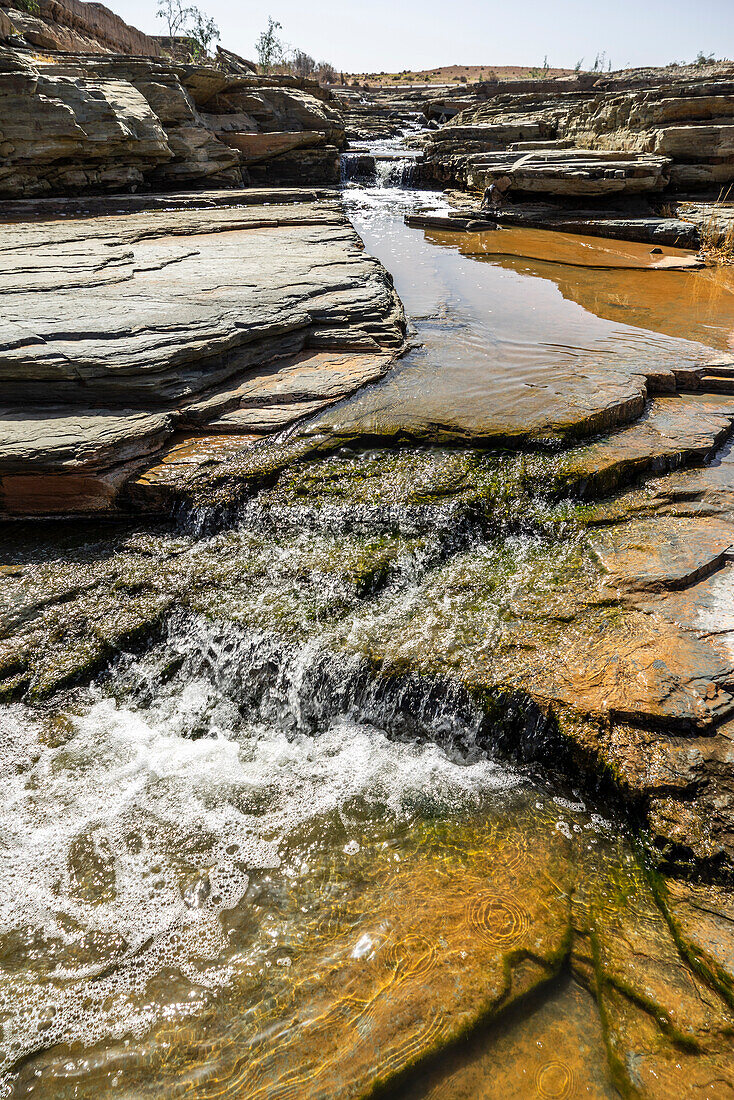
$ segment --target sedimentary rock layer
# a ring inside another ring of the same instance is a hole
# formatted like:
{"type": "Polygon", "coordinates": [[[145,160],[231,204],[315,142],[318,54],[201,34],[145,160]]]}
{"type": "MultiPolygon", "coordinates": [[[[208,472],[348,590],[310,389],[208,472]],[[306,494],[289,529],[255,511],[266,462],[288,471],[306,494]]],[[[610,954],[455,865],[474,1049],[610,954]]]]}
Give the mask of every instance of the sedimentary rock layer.
{"type": "Polygon", "coordinates": [[[3,0],[0,4],[0,41],[4,38],[20,40],[38,49],[48,51],[98,53],[114,53],[159,56],[160,50],[157,40],[138,31],[101,3],[88,3],[81,0],[38,0],[33,4],[16,4],[11,0],[3,0]]]}
{"type": "Polygon", "coordinates": [[[151,58],[70,56],[41,59],[24,51],[0,49],[0,195],[11,197],[131,190],[141,187],[163,190],[185,185],[240,187],[252,166],[259,182],[334,182],[339,179],[338,152],[346,140],[338,111],[308,90],[274,78],[228,73],[213,66],[178,65],[151,58]]]}
{"type": "Polygon", "coordinates": [[[175,427],[217,420],[225,431],[273,430],[381,375],[403,343],[403,313],[384,268],[366,254],[338,205],[331,202],[265,204],[226,209],[159,211],[136,215],[21,224],[8,229],[0,252],[2,312],[0,343],[0,379],[5,405],[1,462],[4,505],[10,512],[108,507],[121,466],[155,451],[175,427]],[[55,501],[60,474],[83,479],[55,501]],[[89,480],[109,485],[98,500],[89,480]],[[44,495],[44,478],[53,473],[54,491],[44,495]]]}
{"type": "Polygon", "coordinates": [[[427,156],[429,176],[441,180],[455,180],[473,187],[484,187],[500,176],[510,174],[515,190],[569,195],[594,194],[717,187],[734,179],[734,71],[729,65],[705,69],[685,68],[622,72],[592,78],[587,73],[576,80],[524,82],[517,87],[502,84],[476,89],[473,103],[433,133],[427,156]]]}

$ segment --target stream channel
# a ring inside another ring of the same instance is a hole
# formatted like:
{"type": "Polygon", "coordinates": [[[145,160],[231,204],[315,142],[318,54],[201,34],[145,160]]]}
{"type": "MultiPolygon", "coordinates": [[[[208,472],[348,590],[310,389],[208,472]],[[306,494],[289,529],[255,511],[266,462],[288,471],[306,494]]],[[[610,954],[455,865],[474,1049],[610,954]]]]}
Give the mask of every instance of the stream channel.
{"type": "MultiPolygon", "coordinates": [[[[90,570],[125,573],[119,599],[149,582],[188,594],[156,640],[124,655],[90,685],[70,689],[43,705],[7,704],[0,715],[3,871],[0,877],[0,1004],[3,1096],[65,1100],[114,1096],[305,1100],[388,1094],[408,1098],[614,1098],[623,1075],[599,970],[640,920],[665,934],[639,846],[613,808],[529,759],[543,760],[542,736],[527,713],[511,717],[535,750],[513,758],[495,732],[508,722],[454,682],[410,672],[413,657],[438,652],[479,661],[517,608],[564,602],[558,579],[590,568],[576,538],[555,542],[536,520],[488,529],[472,506],[466,483],[486,474],[477,450],[427,447],[419,441],[438,422],[463,435],[500,410],[510,422],[558,397],[589,361],[696,357],[704,347],[726,349],[734,328],[733,284],[713,273],[650,272],[646,247],[516,229],[475,235],[405,228],[406,212],[443,207],[443,197],[395,186],[388,172],[371,185],[345,187],[343,201],[366,246],[391,271],[410,320],[412,348],[384,379],[318,417],[319,430],[369,437],[405,437],[400,449],[355,447],[289,471],[245,506],[234,525],[209,535],[184,528],[19,524],[3,566],[23,570],[41,599],[90,570]]],[[[657,1065],[672,1098],[688,1068],[682,1060],[657,1065]]],[[[633,951],[628,980],[648,962],[633,951]]]]}

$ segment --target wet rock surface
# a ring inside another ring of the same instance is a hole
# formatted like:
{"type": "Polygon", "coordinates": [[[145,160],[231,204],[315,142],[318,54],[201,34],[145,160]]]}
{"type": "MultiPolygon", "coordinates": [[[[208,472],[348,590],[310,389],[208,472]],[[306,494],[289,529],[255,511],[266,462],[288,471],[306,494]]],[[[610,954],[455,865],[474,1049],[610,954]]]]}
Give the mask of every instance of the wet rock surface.
{"type": "MultiPolygon", "coordinates": [[[[119,929],[132,866],[150,867],[151,897],[165,915],[151,942],[139,930],[118,940],[66,938],[4,950],[15,961],[52,951],[61,979],[52,970],[14,993],[30,1009],[39,994],[54,1011],[40,1037],[18,1016],[9,1042],[11,1095],[100,1094],[111,1078],[143,1096],[190,1083],[198,1096],[293,1089],[304,1096],[369,1095],[377,1080],[407,1096],[533,1095],[567,1083],[595,1095],[693,1096],[732,1081],[732,925],[727,880],[732,841],[714,833],[731,765],[724,753],[726,699],[684,673],[694,667],[714,684],[722,666],[699,629],[682,630],[597,562],[591,548],[597,534],[566,506],[511,496],[507,457],[435,451],[323,457],[291,466],[241,514],[239,525],[205,539],[168,530],[93,533],[28,530],[4,561],[5,633],[17,655],[28,638],[24,669],[5,667],[5,686],[29,701],[7,707],[4,721],[40,724],[39,749],[13,766],[33,774],[33,789],[63,798],[65,768],[79,791],[89,735],[118,789],[96,831],[74,839],[67,860],[76,922],[117,907],[119,929]],[[552,796],[484,756],[496,749],[596,776],[605,762],[618,794],[650,812],[636,852],[620,835],[621,823],[593,816],[578,793],[552,796]],[[189,756],[196,789],[216,816],[189,822],[180,808],[161,834],[172,791],[187,791],[189,756]],[[91,693],[72,684],[88,675],[91,625],[107,647],[96,668],[118,655],[112,673],[91,693]],[[177,741],[186,757],[163,776],[140,754],[160,736],[177,741]],[[275,760],[249,756],[252,720],[280,731],[275,760]],[[127,1040],[130,989],[146,989],[145,1042],[127,1040]],[[292,805],[294,764],[303,754],[302,783],[318,757],[318,795],[292,805]],[[686,856],[673,830],[682,826],[689,845],[697,829],[719,848],[686,856]],[[120,599],[128,619],[150,617],[137,642],[123,633],[120,599]],[[386,772],[351,772],[354,745],[363,758],[386,772]],[[231,807],[224,822],[213,792],[225,781],[231,807]],[[166,969],[173,950],[179,978],[166,969]],[[221,780],[214,759],[227,755],[221,780]]],[[[657,488],[628,493],[624,524],[644,534],[633,503],[657,488]]],[[[672,587],[647,586],[643,597],[688,593],[676,568],[672,587]]],[[[687,548],[691,531],[678,524],[678,536],[687,548]]]]}
{"type": "MultiPolygon", "coordinates": [[[[515,202],[493,211],[479,207],[476,202],[464,193],[456,192],[451,195],[452,204],[455,208],[449,215],[438,220],[429,214],[410,215],[410,224],[477,231],[484,222],[484,229],[491,229],[493,225],[512,227],[534,228],[627,241],[636,241],[697,251],[701,244],[700,224],[704,221],[703,211],[697,216],[687,208],[681,208],[681,215],[670,217],[659,217],[649,206],[625,204],[616,210],[611,206],[584,209],[566,203],[532,202],[515,202]]],[[[722,222],[722,237],[726,233],[722,222]]]]}
{"type": "MultiPolygon", "coordinates": [[[[6,412],[2,492],[6,510],[68,515],[102,499],[116,520],[6,523],[0,565],[0,771],[6,796],[0,811],[10,866],[0,888],[0,1058],[9,1097],[130,1096],[366,1097],[383,1088],[406,1098],[734,1095],[734,922],[734,738],[732,378],[726,284],[626,246],[537,235],[509,240],[499,261],[483,234],[429,228],[406,258],[415,282],[405,282],[416,346],[395,366],[406,328],[394,285],[332,200],[279,194],[227,208],[206,197],[141,213],[10,225],[3,360],[19,404],[6,412]],[[682,299],[676,317],[659,320],[643,281],[660,279],[682,299]],[[442,282],[429,259],[440,244],[451,254],[442,282]],[[529,295],[514,313],[516,284],[529,295]]],[[[191,71],[188,83],[218,116],[220,88],[207,72],[191,71]]],[[[391,248],[405,230],[401,213],[389,227],[391,248]]]]}

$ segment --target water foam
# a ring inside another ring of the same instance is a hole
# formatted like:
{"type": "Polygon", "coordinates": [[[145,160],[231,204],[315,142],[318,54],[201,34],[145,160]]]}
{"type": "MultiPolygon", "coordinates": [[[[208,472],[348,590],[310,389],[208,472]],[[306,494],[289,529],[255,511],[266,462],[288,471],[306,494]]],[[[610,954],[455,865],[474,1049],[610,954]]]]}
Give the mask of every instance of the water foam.
{"type": "Polygon", "coordinates": [[[220,914],[244,902],[251,874],[282,866],[303,828],[336,816],[349,831],[353,805],[383,818],[409,819],[415,812],[447,812],[516,786],[518,777],[486,759],[453,758],[434,741],[399,743],[389,736],[390,714],[413,707],[412,721],[427,734],[466,727],[469,715],[411,689],[398,698],[369,690],[358,661],[339,667],[318,639],[280,654],[265,634],[239,633],[210,622],[179,620],[168,639],[147,657],[127,660],[106,688],[92,687],[74,712],[53,716],[16,705],[0,714],[3,746],[0,771],[6,796],[0,810],[5,872],[0,882],[0,936],[5,944],[0,985],[4,1070],[34,1050],[80,1039],[86,1046],[105,1037],[141,1036],[163,1017],[182,1019],[201,1010],[209,994],[229,983],[231,972],[220,914]],[[149,995],[150,980],[173,969],[187,980],[184,995],[173,981],[168,1001],[149,995]],[[164,683],[160,671],[173,663],[179,670],[164,683]]]}

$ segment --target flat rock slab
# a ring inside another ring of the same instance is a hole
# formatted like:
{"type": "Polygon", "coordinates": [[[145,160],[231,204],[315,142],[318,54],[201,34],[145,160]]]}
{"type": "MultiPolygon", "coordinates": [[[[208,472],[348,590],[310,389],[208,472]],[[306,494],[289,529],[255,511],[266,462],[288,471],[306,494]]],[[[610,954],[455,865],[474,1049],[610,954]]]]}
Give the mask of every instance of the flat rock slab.
{"type": "Polygon", "coordinates": [[[611,583],[629,590],[659,590],[684,588],[722,568],[734,549],[734,524],[710,517],[671,516],[639,519],[600,531],[592,537],[591,544],[603,567],[609,574],[611,583]]]}
{"type": "Polygon", "coordinates": [[[609,491],[645,472],[664,472],[685,460],[701,462],[712,454],[729,433],[734,422],[734,399],[713,404],[705,397],[687,394],[655,398],[634,424],[601,440],[569,452],[561,460],[558,472],[559,480],[583,496],[592,496],[601,489],[609,491]]]}
{"type": "Polygon", "coordinates": [[[465,200],[456,211],[447,216],[417,213],[406,216],[406,224],[411,226],[451,229],[467,232],[488,231],[499,226],[541,229],[625,241],[697,250],[701,243],[699,230],[695,224],[675,218],[620,216],[611,211],[584,211],[562,210],[558,206],[542,203],[518,204],[495,210],[486,210],[465,200]]]}
{"type": "Polygon", "coordinates": [[[101,402],[106,394],[125,404],[189,402],[193,395],[266,359],[266,344],[275,345],[287,334],[294,334],[301,347],[316,333],[320,344],[355,346],[366,349],[399,348],[402,342],[402,313],[385,270],[365,253],[337,205],[305,204],[297,206],[246,207],[241,210],[149,213],[121,218],[57,222],[11,229],[0,252],[4,317],[0,326],[0,379],[6,396],[78,404],[82,388],[101,402]],[[44,268],[39,255],[52,259],[44,268]]]}
{"type": "Polygon", "coordinates": [[[500,177],[509,176],[516,191],[574,196],[620,194],[637,194],[660,191],[667,185],[671,160],[665,157],[646,154],[631,154],[574,149],[546,151],[521,155],[504,152],[469,155],[466,167],[466,181],[469,188],[483,189],[500,177]]]}
{"type": "MultiPolygon", "coordinates": [[[[635,253],[597,245],[595,255],[593,248],[583,266],[644,267],[650,270],[683,267],[702,267],[704,261],[689,252],[700,247],[699,231],[689,223],[669,218],[618,218],[598,211],[595,216],[590,213],[559,212],[558,208],[539,204],[500,210],[485,210],[462,202],[459,208],[444,216],[433,213],[413,213],[405,217],[405,225],[413,228],[440,229],[465,233],[485,233],[500,229],[535,229],[555,233],[573,233],[575,238],[598,237],[610,241],[625,241],[632,244],[652,244],[656,250],[635,253]],[[660,246],[671,249],[688,249],[689,253],[660,254],[660,246]]],[[[553,256],[537,255],[537,249],[522,254],[564,263],[556,245],[553,256]]],[[[502,237],[488,242],[485,251],[502,251],[502,237]]],[[[577,255],[572,262],[579,263],[581,258],[577,255]]]]}
{"type": "Polygon", "coordinates": [[[73,513],[109,507],[123,481],[160,449],[172,433],[174,417],[161,411],[62,408],[0,411],[0,514],[73,513]]]}
{"type": "Polygon", "coordinates": [[[337,199],[338,191],[330,187],[254,187],[240,189],[230,188],[223,190],[169,191],[162,194],[119,194],[112,197],[91,195],[80,198],[65,196],[46,198],[7,200],[3,205],[3,217],[5,221],[20,222],[57,217],[100,216],[156,210],[195,210],[269,204],[280,204],[314,202],[327,198],[337,199]]]}
{"type": "Polygon", "coordinates": [[[696,226],[679,218],[616,216],[612,213],[581,211],[561,211],[556,207],[540,205],[517,206],[499,211],[495,216],[498,223],[504,225],[528,226],[600,237],[645,243],[655,246],[669,246],[696,250],[700,247],[700,234],[696,226]]]}
{"type": "Polygon", "coordinates": [[[0,472],[29,475],[73,468],[97,471],[151,452],[185,419],[198,424],[253,406],[259,414],[219,428],[230,431],[272,430],[316,409],[382,375],[402,346],[405,324],[402,309],[385,269],[365,253],[358,237],[335,202],[262,202],[239,207],[155,210],[139,214],[12,225],[0,245],[0,382],[7,405],[0,472]],[[320,350],[299,357],[309,347],[320,350]]]}
{"type": "Polygon", "coordinates": [[[186,413],[186,422],[193,425],[207,423],[209,431],[268,431],[283,427],[297,419],[330,405],[364,385],[382,377],[391,366],[392,356],[384,354],[354,353],[345,354],[327,351],[306,351],[255,372],[242,384],[231,390],[225,390],[189,407],[186,413]]]}

